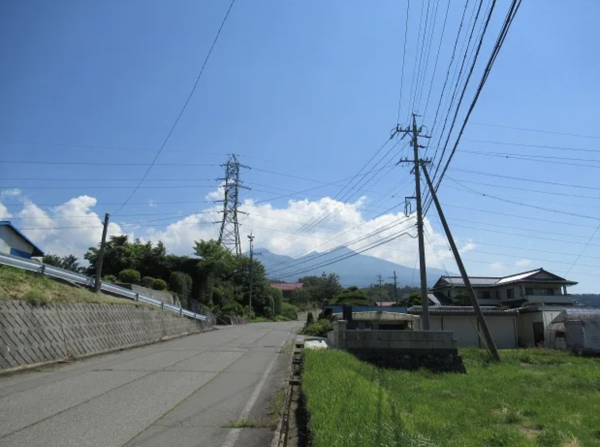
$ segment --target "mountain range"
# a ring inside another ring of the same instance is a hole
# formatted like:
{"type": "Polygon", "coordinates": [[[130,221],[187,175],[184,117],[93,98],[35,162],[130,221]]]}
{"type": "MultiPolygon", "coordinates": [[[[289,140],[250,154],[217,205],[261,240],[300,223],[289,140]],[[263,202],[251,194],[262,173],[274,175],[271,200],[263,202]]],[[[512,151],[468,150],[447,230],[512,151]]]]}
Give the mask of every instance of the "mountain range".
{"type": "MultiPolygon", "coordinates": [[[[419,270],[374,257],[362,254],[357,254],[349,248],[345,247],[332,252],[324,253],[313,252],[299,258],[293,258],[288,256],[275,254],[264,248],[255,249],[258,258],[265,267],[268,278],[292,282],[297,281],[300,277],[333,273],[339,274],[341,285],[347,286],[354,285],[360,287],[365,287],[378,282],[377,275],[381,274],[384,282],[393,283],[393,272],[396,271],[398,287],[419,285],[419,270]],[[330,265],[318,268],[318,265],[331,261],[341,256],[345,257],[349,255],[354,255],[330,265]]],[[[432,286],[441,276],[448,274],[443,270],[428,267],[427,272],[428,285],[432,286]]]]}

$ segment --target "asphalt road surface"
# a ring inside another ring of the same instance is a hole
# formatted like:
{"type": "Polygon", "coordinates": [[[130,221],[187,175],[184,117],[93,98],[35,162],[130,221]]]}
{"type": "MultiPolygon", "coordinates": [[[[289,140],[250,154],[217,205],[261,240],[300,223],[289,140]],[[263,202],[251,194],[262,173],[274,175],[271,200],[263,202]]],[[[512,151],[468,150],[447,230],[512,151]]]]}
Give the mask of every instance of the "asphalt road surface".
{"type": "Polygon", "coordinates": [[[66,364],[0,378],[0,447],[65,447],[69,446],[126,447],[202,446],[211,447],[247,447],[270,446],[274,431],[269,426],[269,406],[275,393],[283,386],[284,373],[289,363],[289,355],[281,351],[282,346],[291,341],[296,330],[303,323],[299,322],[261,323],[226,327],[192,336],[66,364]],[[248,427],[240,421],[255,423],[255,427],[248,427]]]}

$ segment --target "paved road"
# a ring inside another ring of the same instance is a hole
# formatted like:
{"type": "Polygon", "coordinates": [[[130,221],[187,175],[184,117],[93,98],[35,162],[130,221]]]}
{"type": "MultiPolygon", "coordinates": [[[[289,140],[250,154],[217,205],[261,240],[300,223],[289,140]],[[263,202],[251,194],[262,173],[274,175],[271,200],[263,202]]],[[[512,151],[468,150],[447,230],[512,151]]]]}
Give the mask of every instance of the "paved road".
{"type": "Polygon", "coordinates": [[[268,446],[273,436],[271,428],[231,428],[226,426],[242,420],[264,423],[268,415],[269,404],[274,394],[283,384],[283,375],[289,361],[289,355],[279,352],[282,345],[291,340],[292,334],[302,324],[298,321],[286,323],[262,323],[221,328],[217,330],[158,344],[93,358],[65,365],[0,378],[0,445],[4,447],[64,447],[71,446],[126,447],[204,446],[209,447],[268,446]]]}

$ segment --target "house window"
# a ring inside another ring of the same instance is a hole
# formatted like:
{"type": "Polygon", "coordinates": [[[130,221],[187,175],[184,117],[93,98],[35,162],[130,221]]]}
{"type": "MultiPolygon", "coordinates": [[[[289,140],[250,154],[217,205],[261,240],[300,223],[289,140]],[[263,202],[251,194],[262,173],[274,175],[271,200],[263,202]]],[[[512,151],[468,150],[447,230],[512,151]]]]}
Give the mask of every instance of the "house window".
{"type": "Polygon", "coordinates": [[[500,291],[496,290],[498,291],[495,291],[495,297],[496,299],[500,299],[500,291]]]}
{"type": "Polygon", "coordinates": [[[507,299],[513,299],[514,297],[514,289],[512,288],[508,289],[507,288],[506,293],[507,299]]]}
{"type": "Polygon", "coordinates": [[[545,290],[545,295],[552,296],[554,295],[554,289],[552,288],[548,288],[546,289],[545,290]]]}
{"type": "Polygon", "coordinates": [[[534,295],[534,293],[533,288],[525,288],[525,294],[529,296],[534,295]]]}
{"type": "Polygon", "coordinates": [[[478,292],[478,298],[481,299],[490,299],[491,297],[491,293],[488,291],[478,292]]]}

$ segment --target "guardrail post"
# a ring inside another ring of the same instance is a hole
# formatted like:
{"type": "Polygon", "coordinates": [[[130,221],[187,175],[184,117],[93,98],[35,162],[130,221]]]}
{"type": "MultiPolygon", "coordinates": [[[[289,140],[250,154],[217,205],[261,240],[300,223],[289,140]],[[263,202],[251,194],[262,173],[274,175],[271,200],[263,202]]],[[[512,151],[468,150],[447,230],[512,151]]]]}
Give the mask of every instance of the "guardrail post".
{"type": "Polygon", "coordinates": [[[139,301],[139,293],[136,293],[135,296],[135,301],[139,301]]]}
{"type": "Polygon", "coordinates": [[[164,302],[161,302],[161,309],[164,309],[164,302]]]}
{"type": "Polygon", "coordinates": [[[182,314],[183,308],[181,306],[179,311],[180,317],[182,314]]]}
{"type": "Polygon", "coordinates": [[[40,273],[43,277],[45,274],[46,265],[44,263],[41,268],[41,269],[40,273]]]}

